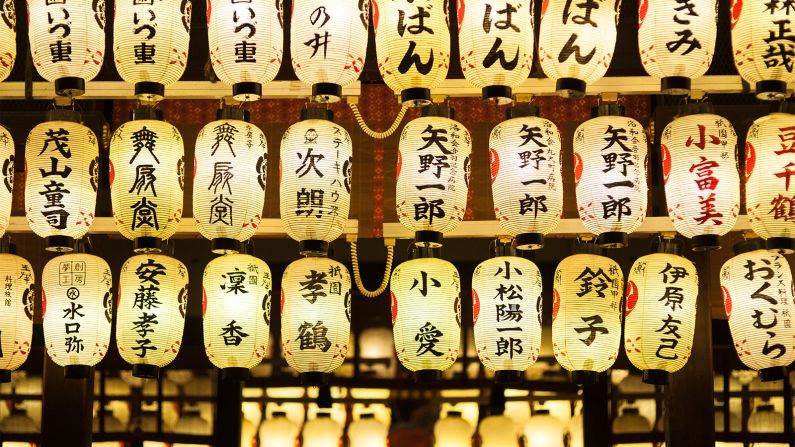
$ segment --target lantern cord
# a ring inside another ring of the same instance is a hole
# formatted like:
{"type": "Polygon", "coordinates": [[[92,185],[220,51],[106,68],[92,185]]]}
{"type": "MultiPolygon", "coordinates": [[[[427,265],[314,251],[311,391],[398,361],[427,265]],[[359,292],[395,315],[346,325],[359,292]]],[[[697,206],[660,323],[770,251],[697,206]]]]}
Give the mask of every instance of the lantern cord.
{"type": "Polygon", "coordinates": [[[357,245],[356,241],[350,241],[351,251],[351,257],[355,283],[361,294],[369,298],[374,298],[381,295],[386,289],[389,282],[392,265],[393,263],[394,249],[394,245],[387,245],[387,256],[384,274],[381,284],[377,290],[371,291],[365,288],[362,282],[360,274],[358,256],[357,245]]]}
{"type": "Polygon", "coordinates": [[[403,119],[408,109],[408,104],[403,104],[394,121],[390,127],[385,132],[378,132],[371,129],[364,120],[360,112],[357,104],[349,102],[349,106],[353,113],[357,122],[364,133],[373,138],[378,139],[383,139],[388,137],[396,131],[403,119]]]}

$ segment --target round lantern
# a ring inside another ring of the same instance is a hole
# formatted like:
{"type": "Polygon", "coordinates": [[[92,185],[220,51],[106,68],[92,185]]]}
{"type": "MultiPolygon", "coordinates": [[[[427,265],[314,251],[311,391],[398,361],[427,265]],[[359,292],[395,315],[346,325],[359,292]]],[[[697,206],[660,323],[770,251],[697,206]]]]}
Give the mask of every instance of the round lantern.
{"type": "Polygon", "coordinates": [[[120,355],[128,363],[133,364],[133,376],[145,378],[158,378],[160,369],[172,362],[180,350],[185,320],[188,294],[188,271],[184,264],[173,258],[158,254],[135,255],[126,261],[122,267],[119,282],[119,295],[116,328],[116,339],[120,355]]]}
{"type": "Polygon", "coordinates": [[[14,66],[17,51],[16,48],[16,14],[13,0],[5,0],[0,6],[0,81],[5,80],[10,74],[14,66]]]}
{"type": "Polygon", "coordinates": [[[255,0],[245,1],[207,0],[207,23],[210,60],[215,73],[222,82],[232,85],[232,96],[237,101],[255,101],[261,97],[262,84],[272,81],[278,72],[281,64],[283,53],[283,18],[282,0],[255,0]]]}
{"type": "Polygon", "coordinates": [[[712,113],[712,106],[708,103],[690,103],[685,106],[683,113],[664,129],[661,139],[661,151],[666,199],[669,217],[677,231],[684,236],[692,239],[692,249],[700,251],[720,248],[720,236],[729,232],[735,226],[740,206],[739,176],[736,158],[736,132],[729,121],[712,113]]]}
{"type": "Polygon", "coordinates": [[[588,383],[597,380],[597,375],[611,367],[616,360],[621,339],[621,301],[623,294],[623,275],[619,265],[609,258],[591,254],[575,254],[562,260],[556,270],[554,280],[552,317],[552,336],[553,352],[556,359],[563,368],[572,372],[572,380],[578,383],[588,383]]]}
{"type": "Polygon", "coordinates": [[[776,411],[774,405],[767,403],[757,406],[755,411],[750,416],[748,420],[748,431],[754,433],[779,433],[784,431],[785,429],[784,415],[780,412],[776,411]]]}
{"type": "Polygon", "coordinates": [[[183,140],[177,128],[163,120],[162,111],[155,109],[136,109],[132,114],[134,120],[123,124],[113,133],[110,144],[110,187],[114,221],[119,232],[125,237],[134,241],[134,251],[139,252],[159,252],[161,241],[169,238],[175,233],[182,216],[184,180],[184,149],[183,140]]]}
{"type": "Polygon", "coordinates": [[[587,84],[595,82],[604,76],[612,59],[617,35],[618,15],[621,0],[607,0],[598,2],[589,1],[576,3],[565,1],[544,1],[542,6],[539,39],[539,58],[542,69],[547,76],[556,80],[556,89],[558,94],[565,97],[582,97],[585,93],[587,84]]]}
{"type": "Polygon", "coordinates": [[[430,90],[438,86],[447,76],[451,50],[450,45],[449,20],[447,9],[448,0],[372,0],[377,60],[380,73],[384,81],[396,94],[400,94],[401,102],[413,106],[423,106],[431,103],[430,90]]]}
{"type": "Polygon", "coordinates": [[[583,123],[575,131],[573,144],[576,193],[579,216],[586,228],[597,236],[597,243],[606,247],[619,248],[628,245],[628,234],[638,229],[645,219],[648,191],[646,167],[647,163],[647,142],[645,132],[641,124],[632,118],[623,117],[623,107],[614,105],[603,105],[596,108],[598,116],[583,123]]]}
{"type": "Polygon", "coordinates": [[[342,364],[349,348],[351,313],[351,281],[349,272],[343,264],[325,257],[307,257],[293,262],[285,269],[282,280],[281,310],[282,322],[282,351],[289,365],[300,373],[302,382],[306,384],[326,383],[329,374],[342,364]]]}
{"type": "MultiPolygon", "coordinates": [[[[190,27],[192,7],[191,0],[155,1],[116,1],[114,20],[114,56],[116,69],[124,81],[135,84],[135,95],[142,101],[158,101],[164,99],[165,87],[179,80],[183,73],[187,64],[190,36],[190,27]]],[[[240,20],[246,20],[247,15],[243,14],[240,20]]],[[[250,30],[241,23],[243,29],[250,30]]]]}
{"type": "Polygon", "coordinates": [[[11,372],[19,368],[27,359],[32,346],[32,341],[35,283],[35,277],[31,265],[24,259],[15,254],[0,254],[0,280],[4,285],[4,292],[0,300],[0,309],[3,309],[3,318],[0,322],[0,383],[11,382],[11,372]]]}
{"type": "Polygon", "coordinates": [[[471,447],[472,443],[472,436],[474,432],[474,428],[463,418],[461,412],[455,411],[449,411],[446,417],[440,419],[435,423],[434,428],[435,447],[471,447]]]}
{"type": "Polygon", "coordinates": [[[204,272],[203,281],[203,327],[205,352],[212,363],[217,367],[222,369],[222,375],[233,377],[245,377],[249,369],[257,365],[268,353],[268,340],[270,333],[270,306],[272,278],[268,265],[259,258],[246,254],[232,254],[219,257],[209,262],[204,272]]]}
{"type": "Polygon", "coordinates": [[[99,149],[96,135],[87,127],[80,124],[80,115],[74,111],[60,109],[47,112],[47,121],[38,125],[32,129],[26,141],[25,206],[26,219],[34,233],[47,239],[47,251],[71,251],[74,240],[86,234],[94,220],[99,167],[98,158],[99,149]]]}
{"type": "Polygon", "coordinates": [[[514,421],[509,417],[502,415],[493,415],[485,418],[481,421],[478,430],[481,442],[481,447],[514,447],[518,445],[518,438],[514,421]]]}
{"type": "Polygon", "coordinates": [[[388,427],[376,419],[373,413],[364,413],[360,415],[360,419],[351,423],[348,427],[347,433],[350,441],[350,447],[387,447],[387,440],[389,431],[388,427]]]}
{"type": "Polygon", "coordinates": [[[547,447],[564,447],[564,436],[565,428],[562,422],[558,419],[550,414],[549,409],[538,409],[523,427],[523,433],[526,441],[526,445],[530,447],[540,446],[547,447]]]}
{"type": "MultiPolygon", "coordinates": [[[[10,218],[12,205],[15,167],[15,144],[9,131],[0,125],[0,176],[2,180],[0,187],[0,237],[4,234],[8,226],[10,218]]],[[[0,15],[1,20],[3,15],[0,15]]]]}
{"type": "Polygon", "coordinates": [[[795,352],[792,341],[795,336],[795,328],[791,325],[790,316],[795,314],[795,285],[792,278],[792,271],[788,262],[782,255],[766,250],[756,250],[737,255],[726,262],[720,272],[721,288],[730,329],[737,354],[742,362],[750,368],[760,372],[762,381],[782,380],[786,375],[786,367],[795,360],[795,352]]]}
{"type": "Polygon", "coordinates": [[[397,213],[401,224],[415,233],[415,240],[418,245],[441,246],[443,234],[456,229],[463,219],[466,208],[471,165],[470,158],[472,143],[469,131],[461,124],[454,120],[454,110],[445,106],[430,106],[423,109],[423,116],[411,121],[404,126],[399,142],[397,163],[396,202],[397,213]]]}
{"type": "Polygon", "coordinates": [[[612,421],[612,432],[618,434],[647,433],[652,431],[652,426],[648,419],[640,414],[638,408],[634,407],[627,407],[623,409],[622,414],[612,421]]]}
{"type": "Polygon", "coordinates": [[[42,273],[42,305],[45,348],[52,361],[64,368],[65,378],[87,378],[91,373],[91,368],[104,358],[110,342],[113,299],[111,294],[112,276],[109,266],[102,258],[86,253],[73,253],[59,256],[49,261],[45,266],[42,273]]]}
{"type": "Polygon", "coordinates": [[[287,418],[286,412],[273,412],[270,417],[263,422],[259,430],[260,447],[295,447],[300,430],[299,426],[287,418]]]}
{"type": "Polygon", "coordinates": [[[441,372],[452,366],[459,354],[461,331],[460,277],[454,265],[442,259],[426,257],[406,261],[395,268],[391,276],[391,309],[395,346],[398,359],[408,369],[415,372],[419,380],[438,380],[441,376],[441,372]]]}
{"type": "Polygon", "coordinates": [[[338,447],[343,431],[342,427],[330,417],[330,412],[318,412],[315,419],[310,420],[305,423],[302,432],[302,447],[338,447]]]}

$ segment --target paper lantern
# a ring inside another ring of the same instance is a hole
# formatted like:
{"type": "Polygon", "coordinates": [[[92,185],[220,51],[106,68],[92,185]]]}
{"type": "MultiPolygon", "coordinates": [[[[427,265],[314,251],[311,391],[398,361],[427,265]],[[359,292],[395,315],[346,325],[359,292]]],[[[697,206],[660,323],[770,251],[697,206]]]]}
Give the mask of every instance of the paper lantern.
{"type": "Polygon", "coordinates": [[[565,97],[582,97],[585,93],[587,84],[594,83],[604,76],[612,60],[617,34],[620,0],[588,1],[576,3],[565,1],[544,1],[541,10],[539,41],[539,58],[542,69],[547,76],[556,80],[556,89],[558,94],[565,97]]]}
{"type": "Polygon", "coordinates": [[[648,419],[647,419],[639,413],[639,409],[635,407],[628,407],[623,409],[622,414],[612,421],[612,432],[618,434],[645,433],[651,432],[652,428],[651,424],[648,419]]]}
{"type": "Polygon", "coordinates": [[[362,331],[359,336],[359,356],[361,360],[365,360],[360,364],[360,371],[366,374],[371,374],[376,377],[389,378],[394,376],[396,365],[395,358],[395,351],[392,330],[386,327],[371,327],[362,331]]]}
{"type": "Polygon", "coordinates": [[[133,112],[133,120],[119,126],[112,136],[110,144],[110,187],[114,221],[119,232],[125,237],[134,241],[134,252],[160,252],[160,242],[169,238],[175,233],[182,216],[184,180],[184,143],[179,131],[172,125],[162,120],[162,111],[155,109],[138,109],[133,112]]]}
{"type": "Polygon", "coordinates": [[[375,419],[373,413],[365,413],[360,415],[360,419],[351,423],[348,427],[347,433],[350,443],[350,447],[387,447],[389,430],[387,426],[375,419]]]}
{"type": "Polygon", "coordinates": [[[709,68],[714,55],[717,31],[717,9],[716,0],[690,0],[686,2],[645,1],[639,2],[638,42],[641,61],[646,72],[651,76],[661,79],[661,92],[670,95],[684,95],[689,93],[692,80],[705,74],[709,68]]]}
{"type": "Polygon", "coordinates": [[[643,372],[643,380],[648,383],[661,384],[667,383],[669,374],[677,371],[683,367],[689,359],[695,330],[696,304],[698,296],[698,273],[692,262],[676,254],[662,253],[654,253],[640,258],[635,261],[629,273],[627,282],[624,336],[624,347],[631,363],[643,372]]]}
{"type": "Polygon", "coordinates": [[[493,415],[485,418],[481,421],[478,430],[481,440],[480,447],[516,447],[518,444],[518,438],[515,427],[514,421],[508,417],[503,415],[493,415]]]}
{"type": "Polygon", "coordinates": [[[0,300],[0,309],[3,309],[3,317],[0,321],[0,383],[6,383],[11,381],[11,372],[19,368],[27,359],[32,346],[33,316],[34,311],[35,277],[32,266],[24,259],[12,254],[2,253],[0,257],[0,280],[4,285],[4,293],[0,300]]]}
{"type": "Polygon", "coordinates": [[[681,115],[665,127],[661,139],[661,151],[666,199],[669,216],[676,230],[685,237],[692,239],[692,248],[699,251],[720,248],[720,236],[729,232],[736,223],[740,205],[739,175],[736,158],[736,132],[729,121],[711,113],[713,107],[707,103],[690,104],[685,106],[681,115]]]}
{"type": "Polygon", "coordinates": [[[577,413],[577,414],[573,416],[569,423],[568,431],[569,435],[569,447],[584,447],[584,436],[583,417],[581,413],[577,413]]]}
{"type": "Polygon", "coordinates": [[[193,194],[193,214],[200,233],[212,242],[212,250],[216,253],[233,253],[238,251],[239,243],[253,237],[260,223],[265,197],[268,153],[265,135],[257,126],[244,121],[241,109],[219,109],[217,119],[203,127],[197,136],[194,164],[195,168],[193,194]]]}
{"type": "Polygon", "coordinates": [[[377,59],[380,73],[387,86],[400,96],[401,102],[411,106],[423,106],[432,103],[430,90],[438,86],[447,76],[451,51],[450,44],[449,21],[446,0],[372,0],[374,29],[377,59]]]}
{"type": "Polygon", "coordinates": [[[609,258],[591,254],[575,254],[562,260],[556,270],[554,280],[552,317],[552,334],[553,354],[560,365],[565,369],[572,372],[572,379],[579,383],[587,383],[596,380],[597,374],[610,368],[616,360],[621,339],[621,303],[623,287],[623,275],[619,265],[609,258]]]}
{"type": "Polygon", "coordinates": [[[456,411],[452,411],[447,413],[446,417],[440,419],[435,423],[434,428],[435,447],[471,447],[474,429],[465,419],[461,417],[461,413],[456,411]]]}
{"type": "Polygon", "coordinates": [[[597,236],[597,243],[605,247],[618,248],[628,245],[628,235],[640,227],[646,216],[648,190],[646,169],[647,161],[647,144],[645,132],[641,124],[634,119],[621,116],[624,107],[612,105],[598,106],[599,116],[582,123],[575,132],[573,144],[574,158],[574,176],[579,216],[586,228],[597,236]]]}
{"type": "MultiPolygon", "coordinates": [[[[4,418],[0,424],[0,429],[5,433],[12,433],[16,434],[23,433],[40,433],[40,429],[38,425],[28,414],[26,409],[17,407],[13,407],[10,412],[10,415],[4,418]]],[[[24,446],[29,447],[29,443],[24,446]]]]}
{"type": "Polygon", "coordinates": [[[0,4],[0,81],[5,80],[10,74],[14,66],[17,51],[16,48],[16,14],[13,0],[8,0],[0,4]]]}
{"type": "Polygon", "coordinates": [[[190,36],[190,27],[192,8],[191,0],[157,1],[128,1],[116,2],[114,20],[114,58],[117,71],[124,81],[135,84],[135,96],[144,101],[158,101],[163,99],[166,87],[179,80],[183,73],[187,64],[190,36]]]}
{"type": "Polygon", "coordinates": [[[188,294],[188,271],[184,264],[176,259],[161,254],[147,254],[130,257],[122,266],[119,283],[119,295],[116,328],[116,339],[120,355],[128,363],[133,364],[133,376],[145,378],[158,378],[160,368],[172,362],[180,350],[185,320],[188,294]]]}
{"type": "Polygon", "coordinates": [[[110,342],[113,299],[111,294],[112,276],[109,266],[102,258],[86,253],[72,253],[59,256],[49,261],[45,266],[42,273],[42,304],[44,339],[46,351],[52,361],[64,368],[65,378],[88,378],[91,372],[90,368],[98,363],[104,358],[110,342]]]}
{"type": "MultiPolygon", "coordinates": [[[[4,234],[8,226],[10,218],[12,205],[15,167],[15,145],[12,136],[9,131],[0,124],[0,178],[2,178],[2,183],[0,186],[0,237],[4,234]]],[[[2,19],[2,13],[0,13],[0,19],[2,19]]]]}
{"type": "Polygon", "coordinates": [[[407,261],[397,266],[392,273],[390,285],[391,293],[391,311],[394,337],[398,360],[408,369],[415,372],[419,379],[428,380],[438,380],[442,372],[454,364],[459,354],[461,331],[460,277],[454,265],[442,259],[430,258],[419,258],[407,261]]]}
{"type": "Polygon", "coordinates": [[[333,420],[328,412],[319,412],[316,419],[309,420],[304,425],[302,433],[302,447],[338,447],[343,431],[339,424],[333,420]]]}
{"type": "Polygon", "coordinates": [[[351,313],[351,279],[347,268],[339,262],[323,257],[307,257],[293,262],[285,269],[282,280],[281,310],[282,322],[282,351],[289,365],[300,373],[304,383],[321,383],[327,381],[327,375],[342,364],[349,348],[351,313]]]}
{"type": "Polygon", "coordinates": [[[523,427],[523,433],[526,441],[526,445],[530,447],[565,447],[563,442],[564,438],[565,427],[561,421],[550,414],[548,409],[538,409],[523,427]]]}
{"type": "Polygon", "coordinates": [[[28,135],[25,152],[25,214],[32,231],[39,236],[47,238],[47,251],[71,251],[74,240],[86,234],[94,220],[99,165],[97,137],[90,129],[79,123],[81,117],[77,113],[65,110],[54,110],[47,113],[47,121],[34,127],[28,135]]]}
{"type": "Polygon", "coordinates": [[[283,16],[282,1],[264,0],[241,1],[233,0],[207,0],[207,23],[210,60],[215,73],[221,81],[232,86],[232,96],[237,101],[255,101],[261,97],[262,84],[273,81],[280,68],[283,55],[283,16]]]}
{"type": "Polygon", "coordinates": [[[401,224],[415,233],[415,240],[420,245],[441,246],[443,234],[456,229],[465,215],[471,166],[470,158],[472,143],[469,131],[461,124],[454,120],[454,111],[446,106],[432,106],[423,110],[424,116],[413,120],[405,125],[401,134],[398,149],[396,191],[396,209],[401,224]]]}
{"type": "Polygon", "coordinates": [[[792,278],[792,271],[788,262],[782,255],[766,250],[757,250],[740,254],[730,259],[722,266],[720,278],[724,304],[735,349],[741,361],[750,368],[760,372],[762,381],[780,380],[786,376],[786,367],[795,360],[795,351],[792,341],[795,336],[795,330],[790,323],[790,315],[795,315],[795,285],[792,278]]]}
{"type": "MultiPolygon", "coordinates": [[[[203,418],[199,409],[187,409],[182,413],[174,427],[174,433],[204,436],[208,436],[212,435],[212,427],[208,421],[203,418]]],[[[194,447],[190,445],[185,445],[185,447],[194,447]]],[[[176,443],[173,447],[177,447],[176,443]]]]}
{"type": "Polygon", "coordinates": [[[263,422],[259,430],[259,443],[260,447],[295,447],[300,429],[299,425],[287,418],[285,412],[273,412],[270,417],[263,422]]]}
{"type": "Polygon", "coordinates": [[[782,433],[785,429],[784,416],[781,412],[775,411],[774,405],[770,404],[764,404],[756,407],[756,410],[750,416],[748,420],[748,431],[754,433],[782,433]]]}
{"type": "Polygon", "coordinates": [[[332,122],[333,118],[331,111],[316,109],[304,109],[301,114],[301,121],[290,126],[282,137],[280,152],[280,207],[281,221],[288,235],[299,242],[299,251],[303,254],[326,254],[329,243],[338,238],[344,230],[349,214],[352,179],[352,145],[350,135],[343,127],[332,122]]]}

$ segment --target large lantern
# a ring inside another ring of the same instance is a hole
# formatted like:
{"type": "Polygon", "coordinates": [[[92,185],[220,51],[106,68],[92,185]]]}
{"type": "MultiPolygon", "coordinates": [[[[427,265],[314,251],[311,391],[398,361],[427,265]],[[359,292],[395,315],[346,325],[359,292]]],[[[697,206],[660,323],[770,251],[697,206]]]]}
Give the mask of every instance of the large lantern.
{"type": "Polygon", "coordinates": [[[440,84],[447,76],[451,50],[450,45],[449,20],[446,8],[448,0],[372,0],[376,50],[379,70],[384,81],[395,93],[400,94],[402,103],[414,106],[423,106],[431,103],[431,90],[440,84]]]}
{"type": "Polygon", "coordinates": [[[282,280],[281,310],[282,324],[282,351],[289,365],[300,373],[302,382],[306,384],[326,383],[329,374],[342,364],[349,348],[351,313],[351,282],[349,272],[343,264],[325,257],[307,257],[293,262],[285,269],[282,280]]]}
{"type": "Polygon", "coordinates": [[[364,413],[360,415],[360,419],[351,423],[347,430],[348,437],[350,441],[350,447],[387,447],[388,443],[388,439],[389,428],[383,423],[377,420],[373,413],[364,413]]]}
{"type": "Polygon", "coordinates": [[[132,256],[122,266],[119,283],[119,295],[116,328],[116,337],[119,353],[125,361],[133,365],[133,376],[145,378],[158,378],[160,369],[173,361],[180,349],[185,320],[188,294],[188,271],[184,264],[173,258],[158,253],[132,256]]]}
{"type": "Polygon", "coordinates": [[[737,354],[742,362],[750,368],[760,372],[762,381],[782,380],[787,374],[786,367],[795,360],[795,350],[792,343],[795,338],[795,328],[791,323],[791,316],[795,314],[795,286],[790,265],[782,255],[766,250],[756,250],[737,255],[724,264],[720,273],[721,288],[730,329],[737,354]]]}
{"type": "Polygon", "coordinates": [[[553,352],[556,359],[563,368],[572,372],[572,380],[578,383],[588,383],[596,380],[597,374],[608,369],[616,360],[621,339],[621,301],[623,293],[623,275],[618,264],[609,258],[591,254],[577,254],[565,258],[557,267],[554,280],[552,319],[552,336],[553,352]]]}
{"type": "Polygon", "coordinates": [[[42,304],[44,339],[46,351],[52,361],[64,368],[65,378],[88,378],[91,372],[91,368],[104,358],[110,344],[113,300],[111,293],[112,275],[109,266],[102,258],[87,253],[73,253],[59,256],[49,261],[45,266],[42,273],[42,304]]]}
{"type": "Polygon", "coordinates": [[[184,143],[179,131],[172,125],[162,120],[162,112],[157,109],[136,109],[132,114],[134,120],[120,125],[112,136],[110,146],[110,187],[114,221],[119,232],[125,237],[134,241],[134,251],[139,252],[159,252],[161,241],[169,238],[175,233],[183,212],[184,166],[184,143]]]}
{"type": "Polygon", "coordinates": [[[87,127],[80,124],[80,115],[75,112],[61,109],[47,112],[47,121],[38,125],[31,130],[26,142],[25,211],[28,222],[34,233],[47,239],[47,251],[71,251],[74,240],[86,234],[94,220],[99,165],[98,160],[99,149],[96,135],[87,127]]]}
{"type": "Polygon", "coordinates": [[[613,56],[617,34],[620,0],[590,1],[575,3],[567,1],[544,1],[542,5],[539,41],[539,58],[542,69],[547,76],[556,80],[556,89],[558,94],[565,97],[579,97],[585,94],[587,84],[592,83],[602,78],[608,69],[613,56]]]}
{"type": "Polygon", "coordinates": [[[32,346],[33,321],[35,286],[35,277],[32,267],[24,258],[11,254],[0,254],[0,279],[4,286],[4,292],[0,300],[0,307],[3,311],[3,317],[0,321],[0,354],[0,383],[11,381],[11,371],[18,369],[27,359],[32,346]]]}
{"type": "MultiPolygon", "coordinates": [[[[114,56],[116,68],[124,81],[135,84],[135,94],[139,99],[147,101],[158,101],[164,98],[165,87],[179,80],[183,73],[187,64],[190,36],[190,27],[192,7],[191,0],[150,1],[117,1],[115,5],[114,28],[114,56]]],[[[248,17],[244,14],[241,19],[248,17]]]]}
{"type": "Polygon", "coordinates": [[[693,250],[707,250],[720,248],[720,236],[729,232],[735,226],[740,206],[739,176],[736,158],[736,132],[729,121],[712,113],[712,106],[708,103],[692,103],[685,106],[682,115],[666,126],[661,136],[661,151],[666,198],[669,216],[676,230],[685,237],[691,238],[693,250]]]}
{"type": "Polygon", "coordinates": [[[581,220],[587,229],[598,236],[597,244],[611,248],[623,247],[628,244],[628,234],[640,227],[646,216],[648,190],[646,169],[647,159],[647,139],[642,125],[634,119],[621,116],[624,107],[612,105],[598,106],[598,116],[581,124],[575,132],[573,145],[574,157],[574,173],[578,211],[581,220]]]}
{"type": "Polygon", "coordinates": [[[399,142],[397,163],[396,202],[397,213],[401,224],[415,233],[415,241],[420,245],[441,246],[444,233],[454,230],[463,219],[466,210],[471,162],[470,158],[472,142],[469,131],[461,124],[454,120],[454,110],[445,106],[430,106],[423,109],[423,116],[413,120],[404,126],[399,142]]]}
{"type": "Polygon", "coordinates": [[[510,417],[500,414],[486,417],[480,423],[478,430],[480,438],[480,447],[515,447],[518,443],[518,435],[515,422],[510,417]]]}
{"type": "Polygon", "coordinates": [[[207,23],[210,60],[214,71],[220,80],[232,86],[232,97],[238,101],[255,101],[261,97],[262,84],[272,81],[278,72],[281,64],[283,53],[283,17],[282,0],[251,0],[247,1],[229,0],[207,0],[207,23]]]}
{"type": "Polygon", "coordinates": [[[12,205],[15,168],[15,144],[9,131],[0,125],[0,177],[3,181],[0,185],[0,237],[4,234],[8,226],[10,218],[12,205]]]}
{"type": "Polygon", "coordinates": [[[471,447],[472,443],[472,436],[474,432],[474,428],[462,416],[461,412],[457,411],[449,411],[447,416],[438,420],[434,426],[434,439],[435,437],[434,447],[471,447]]]}
{"type": "Polygon", "coordinates": [[[16,57],[16,16],[14,0],[4,0],[0,5],[0,81],[5,80],[9,75],[13,69],[16,57]]]}

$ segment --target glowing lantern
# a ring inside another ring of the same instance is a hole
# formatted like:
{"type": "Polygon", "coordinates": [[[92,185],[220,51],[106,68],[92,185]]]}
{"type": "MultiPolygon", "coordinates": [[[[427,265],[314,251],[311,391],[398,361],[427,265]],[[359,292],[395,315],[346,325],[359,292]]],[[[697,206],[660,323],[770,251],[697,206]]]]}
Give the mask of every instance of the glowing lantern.
{"type": "MultiPolygon", "coordinates": [[[[4,234],[7,228],[11,214],[15,167],[15,144],[9,131],[0,125],[0,178],[2,178],[2,184],[0,184],[0,237],[4,234]]],[[[2,19],[2,14],[0,11],[0,19],[2,19]]]]}
{"type": "Polygon", "coordinates": [[[493,415],[483,419],[480,423],[478,431],[481,441],[480,445],[483,447],[515,447],[519,444],[514,421],[508,417],[503,415],[493,415]]]}
{"type": "Polygon", "coordinates": [[[182,341],[188,294],[188,271],[184,264],[173,258],[159,254],[135,255],[128,259],[122,267],[120,275],[119,294],[116,330],[117,345],[121,356],[125,361],[133,365],[133,376],[145,378],[158,378],[160,368],[169,364],[178,354],[182,341]]]}
{"type": "Polygon", "coordinates": [[[352,145],[350,136],[344,128],[332,122],[333,118],[331,111],[318,109],[304,109],[301,114],[301,121],[290,126],[282,137],[280,152],[280,210],[282,224],[289,236],[299,242],[299,251],[303,254],[325,254],[328,249],[328,243],[338,238],[344,230],[349,212],[352,169],[352,145]]]}
{"type": "Polygon", "coordinates": [[[388,378],[394,376],[396,365],[394,344],[392,330],[386,327],[373,327],[363,330],[359,337],[359,354],[361,361],[360,370],[366,374],[371,374],[377,377],[388,378]]]}
{"type": "Polygon", "coordinates": [[[613,433],[619,434],[638,433],[649,433],[652,429],[651,424],[648,419],[647,419],[639,413],[639,409],[635,407],[628,407],[623,409],[622,414],[613,420],[612,429],[613,433]]]}
{"type": "Polygon", "coordinates": [[[260,223],[265,197],[268,152],[266,138],[258,127],[245,121],[242,109],[219,109],[218,120],[205,125],[197,135],[194,164],[195,168],[193,194],[193,212],[199,232],[206,238],[212,240],[212,250],[217,253],[233,253],[238,251],[238,243],[252,237],[260,223]]]}
{"type": "Polygon", "coordinates": [[[661,150],[666,199],[669,215],[677,231],[684,236],[692,239],[692,249],[700,251],[720,248],[720,236],[729,232],[735,226],[740,206],[739,176],[736,158],[736,133],[729,121],[712,113],[712,105],[707,103],[690,103],[685,106],[682,114],[664,129],[661,140],[661,150]]]}
{"type": "Polygon", "coordinates": [[[102,258],[81,252],[59,256],[49,261],[45,266],[42,273],[42,305],[45,348],[52,361],[64,368],[65,378],[87,378],[90,374],[91,368],[104,358],[110,342],[113,299],[111,294],[112,276],[108,265],[102,258]]]}
{"type": "Polygon", "coordinates": [[[725,262],[720,273],[721,288],[730,329],[737,353],[741,361],[750,368],[760,372],[762,381],[782,380],[786,375],[786,367],[795,360],[795,352],[792,341],[795,336],[795,328],[785,325],[783,315],[795,315],[795,285],[792,278],[792,271],[787,261],[782,255],[766,250],[757,250],[740,254],[725,262]]]}
{"type": "Polygon", "coordinates": [[[184,166],[184,150],[183,139],[176,128],[162,119],[162,111],[155,109],[136,109],[132,114],[134,120],[120,125],[112,136],[110,144],[110,187],[114,221],[120,233],[125,237],[134,241],[134,252],[159,252],[161,241],[169,238],[175,233],[183,212],[184,166]]]}
{"type": "Polygon", "coordinates": [[[299,425],[287,418],[285,412],[273,412],[270,418],[266,419],[262,424],[259,431],[260,447],[295,447],[300,430],[299,425]]]}
{"type": "Polygon", "coordinates": [[[3,318],[0,322],[0,334],[4,334],[0,340],[0,352],[5,353],[0,359],[0,383],[11,382],[11,372],[19,368],[27,359],[31,349],[32,341],[35,283],[35,277],[32,267],[24,258],[11,254],[0,254],[0,278],[4,278],[5,299],[3,308],[3,318]]]}
{"type": "Polygon", "coordinates": [[[307,421],[304,425],[302,433],[302,447],[337,447],[340,441],[343,431],[342,427],[330,417],[330,413],[326,412],[318,412],[315,419],[307,421]]]}
{"type": "Polygon", "coordinates": [[[387,447],[388,427],[376,419],[372,413],[364,413],[360,415],[360,419],[351,423],[348,428],[347,432],[350,443],[350,447],[387,447]]]}
{"type": "Polygon", "coordinates": [[[474,432],[474,428],[463,418],[460,412],[454,411],[449,411],[446,417],[440,419],[435,423],[434,428],[435,447],[471,447],[472,443],[472,436],[474,432]]]}
{"type": "Polygon", "coordinates": [[[780,412],[776,411],[774,405],[765,403],[767,404],[758,405],[755,411],[750,416],[748,420],[748,431],[754,433],[776,433],[783,432],[785,429],[784,415],[780,412]]]}
{"type": "Polygon", "coordinates": [[[537,446],[550,447],[564,447],[564,434],[565,428],[562,422],[558,419],[550,414],[549,409],[538,409],[523,427],[523,432],[528,446],[533,447],[537,446]]]}
{"type": "Polygon", "coordinates": [[[5,80],[9,75],[13,69],[16,57],[16,14],[13,0],[5,0],[0,6],[0,81],[5,80]]]}
{"type": "Polygon", "coordinates": [[[575,254],[564,259],[557,267],[554,280],[552,319],[552,334],[553,352],[556,359],[563,368],[572,372],[573,382],[586,383],[596,380],[597,374],[606,370],[613,365],[617,356],[621,337],[621,311],[620,306],[623,289],[623,275],[619,265],[609,258],[591,254],[575,254]]]}

